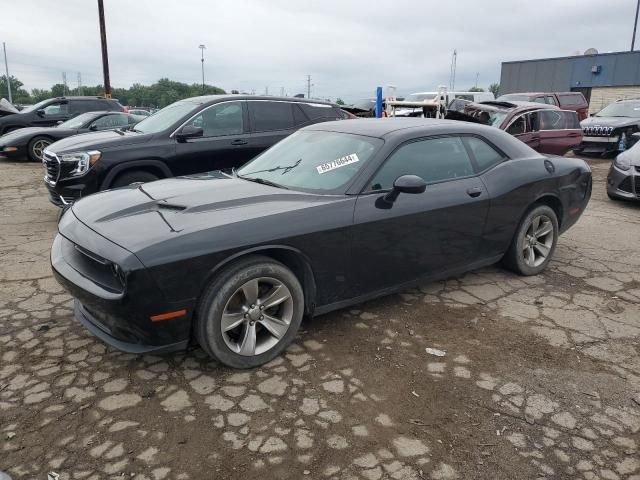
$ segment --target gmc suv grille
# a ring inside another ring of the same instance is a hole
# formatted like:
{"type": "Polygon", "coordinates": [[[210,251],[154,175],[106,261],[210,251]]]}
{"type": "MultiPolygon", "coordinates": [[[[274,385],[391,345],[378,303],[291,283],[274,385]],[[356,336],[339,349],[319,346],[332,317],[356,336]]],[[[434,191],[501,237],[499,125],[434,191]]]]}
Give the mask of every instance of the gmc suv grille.
{"type": "Polygon", "coordinates": [[[599,126],[588,126],[583,128],[583,132],[585,136],[611,136],[613,131],[613,127],[599,126]]]}
{"type": "Polygon", "coordinates": [[[55,154],[44,151],[43,162],[46,172],[45,179],[49,184],[55,185],[59,179],[60,173],[60,162],[55,154]]]}

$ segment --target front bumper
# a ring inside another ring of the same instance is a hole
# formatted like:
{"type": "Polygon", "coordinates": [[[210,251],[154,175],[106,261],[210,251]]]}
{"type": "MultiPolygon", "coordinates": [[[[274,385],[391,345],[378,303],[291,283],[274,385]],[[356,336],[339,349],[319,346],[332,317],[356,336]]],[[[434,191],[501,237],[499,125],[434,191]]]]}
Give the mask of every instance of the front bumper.
{"type": "Polygon", "coordinates": [[[622,199],[640,201],[640,167],[632,165],[629,170],[624,171],[617,168],[612,162],[607,178],[607,192],[610,196],[622,199]]]}
{"type": "Polygon", "coordinates": [[[11,160],[27,158],[27,148],[24,146],[16,146],[16,150],[12,151],[4,151],[4,146],[0,146],[0,158],[6,158],[11,160]]]}
{"type": "Polygon", "coordinates": [[[573,151],[579,154],[583,153],[590,154],[601,154],[601,155],[614,153],[618,151],[619,137],[617,136],[583,136],[582,143],[573,151]]]}
{"type": "Polygon", "coordinates": [[[76,300],[75,318],[98,338],[118,349],[130,353],[163,352],[185,349],[191,339],[191,320],[193,305],[182,302],[170,302],[160,291],[155,282],[135,255],[102,237],[76,219],[72,211],[67,211],[60,220],[60,231],[53,243],[51,253],[51,266],[56,279],[76,300]],[[182,309],[187,310],[187,316],[154,322],[149,317],[182,309]]]}

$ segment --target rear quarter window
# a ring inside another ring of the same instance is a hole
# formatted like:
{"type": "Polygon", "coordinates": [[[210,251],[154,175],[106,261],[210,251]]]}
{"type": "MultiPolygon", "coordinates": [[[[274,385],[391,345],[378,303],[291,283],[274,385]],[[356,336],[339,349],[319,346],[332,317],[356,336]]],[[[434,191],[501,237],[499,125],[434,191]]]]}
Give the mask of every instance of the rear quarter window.
{"type": "Polygon", "coordinates": [[[253,130],[256,132],[292,129],[294,125],[294,120],[292,104],[288,102],[256,101],[252,101],[248,103],[253,121],[253,130]]]}
{"type": "Polygon", "coordinates": [[[482,172],[503,161],[504,155],[498,151],[482,139],[475,137],[464,137],[464,141],[471,152],[476,162],[479,172],[482,172]]]}
{"type": "Polygon", "coordinates": [[[301,106],[306,115],[314,122],[321,121],[337,120],[341,118],[341,117],[331,105],[320,104],[302,103],[301,106]]]}
{"type": "Polygon", "coordinates": [[[559,95],[559,98],[562,105],[582,105],[587,103],[582,94],[565,94],[563,95],[559,95]]]}

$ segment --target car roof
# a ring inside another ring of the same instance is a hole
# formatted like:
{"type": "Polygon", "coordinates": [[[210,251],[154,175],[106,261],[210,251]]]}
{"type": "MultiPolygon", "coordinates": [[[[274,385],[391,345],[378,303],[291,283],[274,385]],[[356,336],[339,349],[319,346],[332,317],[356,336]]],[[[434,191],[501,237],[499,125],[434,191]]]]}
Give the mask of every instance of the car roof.
{"type": "Polygon", "coordinates": [[[302,103],[327,105],[332,106],[336,106],[332,103],[321,100],[300,98],[296,97],[263,96],[254,95],[232,94],[221,94],[219,95],[212,95],[198,96],[184,99],[180,101],[187,101],[200,104],[225,100],[259,100],[282,101],[302,103]]]}
{"type": "Polygon", "coordinates": [[[498,108],[504,108],[515,111],[515,110],[540,109],[560,109],[556,105],[537,103],[538,102],[516,101],[504,101],[497,100],[493,101],[486,101],[475,103],[475,105],[486,105],[498,108]]]}
{"type": "Polygon", "coordinates": [[[420,129],[425,130],[419,134],[439,134],[454,130],[462,133],[479,131],[478,129],[489,129],[493,130],[493,127],[452,120],[445,120],[418,118],[412,117],[408,118],[404,117],[402,118],[386,118],[382,119],[374,118],[363,118],[347,120],[323,122],[306,127],[302,130],[327,131],[360,135],[380,138],[391,136],[399,132],[406,133],[405,131],[409,129],[420,129]]]}

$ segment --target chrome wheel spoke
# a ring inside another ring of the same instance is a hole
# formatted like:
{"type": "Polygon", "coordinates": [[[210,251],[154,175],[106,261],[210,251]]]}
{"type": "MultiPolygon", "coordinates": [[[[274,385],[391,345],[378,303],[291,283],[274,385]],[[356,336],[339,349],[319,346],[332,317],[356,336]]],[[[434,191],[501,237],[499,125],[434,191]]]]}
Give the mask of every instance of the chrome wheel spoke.
{"type": "Polygon", "coordinates": [[[538,229],[539,227],[541,218],[538,216],[539,217],[535,217],[532,222],[531,229],[535,236],[535,233],[538,229]]]}
{"type": "Polygon", "coordinates": [[[543,237],[547,235],[553,231],[553,227],[551,221],[547,221],[543,223],[539,227],[535,232],[535,237],[539,239],[541,237],[543,237]]]}
{"type": "Polygon", "coordinates": [[[527,255],[526,260],[527,258],[527,263],[532,266],[535,264],[535,253],[533,248],[529,246],[527,250],[527,255]]]}
{"type": "Polygon", "coordinates": [[[227,332],[236,328],[242,323],[245,318],[244,316],[244,312],[226,312],[222,314],[221,324],[221,328],[223,332],[227,332]]]}
{"type": "Polygon", "coordinates": [[[550,251],[550,247],[546,246],[545,244],[537,242],[533,247],[533,249],[537,250],[542,257],[545,258],[547,257],[550,251]]]}
{"type": "Polygon", "coordinates": [[[265,298],[260,300],[259,303],[266,309],[274,307],[291,298],[289,291],[282,285],[277,285],[271,290],[265,298]]]}
{"type": "Polygon", "coordinates": [[[259,292],[259,284],[258,279],[253,279],[246,283],[242,286],[242,290],[245,297],[246,302],[250,305],[254,305],[257,301],[259,292]]]}
{"type": "Polygon", "coordinates": [[[255,324],[247,323],[244,328],[242,341],[240,345],[240,349],[238,353],[242,354],[240,355],[250,356],[254,355],[256,350],[256,328],[255,324]]]}
{"type": "Polygon", "coordinates": [[[261,320],[261,324],[271,335],[277,339],[281,339],[286,333],[289,327],[289,324],[277,318],[265,314],[263,320],[261,320]]]}

